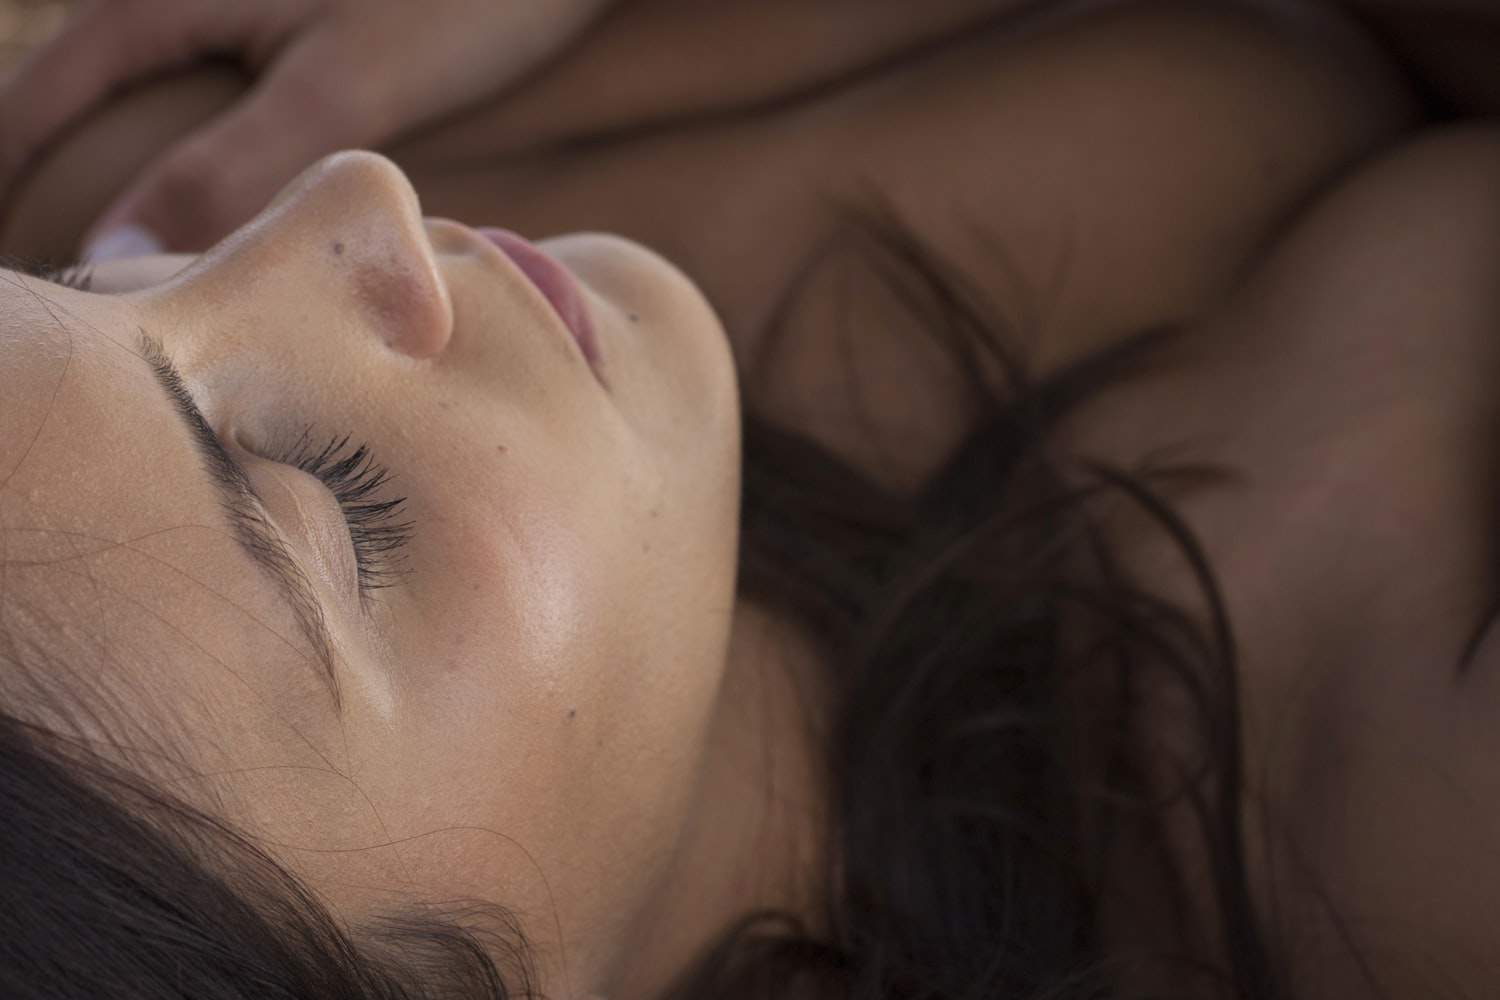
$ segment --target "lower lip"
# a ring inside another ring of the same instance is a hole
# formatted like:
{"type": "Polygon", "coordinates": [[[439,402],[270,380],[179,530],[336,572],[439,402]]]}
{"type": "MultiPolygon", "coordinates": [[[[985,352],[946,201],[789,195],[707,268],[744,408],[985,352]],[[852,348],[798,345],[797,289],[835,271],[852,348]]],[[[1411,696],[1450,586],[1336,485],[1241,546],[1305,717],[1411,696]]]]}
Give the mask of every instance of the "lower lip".
{"type": "Polygon", "coordinates": [[[476,231],[505,254],[542,294],[566,327],[597,376],[600,368],[600,357],[597,338],[581,289],[572,274],[563,265],[531,243],[513,232],[498,228],[483,228],[476,231]]]}

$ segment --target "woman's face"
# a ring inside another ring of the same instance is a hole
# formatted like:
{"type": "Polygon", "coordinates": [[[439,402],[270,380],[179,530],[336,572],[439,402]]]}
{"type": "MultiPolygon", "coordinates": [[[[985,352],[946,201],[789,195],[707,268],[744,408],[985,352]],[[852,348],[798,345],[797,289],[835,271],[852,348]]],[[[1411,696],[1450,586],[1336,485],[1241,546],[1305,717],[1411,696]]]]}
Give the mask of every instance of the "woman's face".
{"type": "Polygon", "coordinates": [[[89,710],[74,719],[97,736],[141,747],[120,731],[159,735],[171,758],[154,757],[174,789],[242,824],[346,913],[471,898],[496,901],[519,913],[546,969],[595,970],[664,876],[693,806],[701,749],[722,670],[733,594],[738,488],[738,411],[730,351],[709,306],[680,274],[644,249],[606,236],[572,236],[545,244],[578,280],[598,346],[592,362],[539,290],[494,242],[450,221],[421,220],[413,190],[385,159],[348,153],[314,166],[255,221],[200,259],[134,260],[99,266],[91,294],[11,275],[0,286],[0,508],[10,629],[36,606],[51,625],[48,650],[67,668],[54,682],[89,710]],[[217,445],[198,441],[186,399],[174,398],[170,365],[217,445]],[[364,462],[334,484],[318,478],[361,448],[364,462]]]}

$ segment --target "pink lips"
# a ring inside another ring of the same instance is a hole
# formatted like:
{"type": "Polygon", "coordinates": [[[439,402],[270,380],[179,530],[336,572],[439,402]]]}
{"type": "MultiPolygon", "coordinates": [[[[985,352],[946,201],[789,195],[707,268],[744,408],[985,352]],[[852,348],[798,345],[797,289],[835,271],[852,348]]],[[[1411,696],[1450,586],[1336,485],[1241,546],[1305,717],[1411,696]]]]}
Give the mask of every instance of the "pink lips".
{"type": "Polygon", "coordinates": [[[508,230],[493,227],[477,229],[478,233],[503,252],[543,295],[571,334],[595,374],[599,376],[600,356],[597,338],[579,285],[567,268],[524,238],[508,230]]]}

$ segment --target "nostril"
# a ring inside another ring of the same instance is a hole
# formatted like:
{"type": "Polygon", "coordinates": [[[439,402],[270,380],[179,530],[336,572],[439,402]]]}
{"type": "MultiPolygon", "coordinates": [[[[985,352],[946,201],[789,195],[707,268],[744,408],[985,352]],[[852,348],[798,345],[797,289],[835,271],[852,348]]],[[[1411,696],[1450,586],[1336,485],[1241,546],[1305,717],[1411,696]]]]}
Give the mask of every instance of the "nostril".
{"type": "Polygon", "coordinates": [[[453,315],[448,289],[438,266],[414,190],[399,169],[387,159],[373,153],[345,152],[328,157],[306,173],[298,186],[300,193],[282,212],[287,229],[303,237],[297,242],[316,262],[316,273],[328,278],[327,292],[353,305],[355,314],[347,322],[363,336],[373,336],[392,350],[416,359],[430,358],[448,347],[453,315]]]}
{"type": "MultiPolygon", "coordinates": [[[[451,335],[452,311],[447,290],[430,257],[399,257],[392,255],[381,259],[355,262],[354,288],[363,316],[374,334],[393,350],[417,359],[432,357],[445,349],[451,335]]],[[[347,246],[341,255],[347,259],[352,252],[347,246]]]]}

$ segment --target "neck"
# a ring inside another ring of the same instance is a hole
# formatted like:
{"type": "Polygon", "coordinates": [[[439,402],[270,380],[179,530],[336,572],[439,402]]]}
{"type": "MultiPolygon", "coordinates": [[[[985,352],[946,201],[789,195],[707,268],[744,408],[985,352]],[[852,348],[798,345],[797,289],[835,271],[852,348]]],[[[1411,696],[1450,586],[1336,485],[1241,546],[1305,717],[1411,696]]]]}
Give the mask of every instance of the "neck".
{"type": "Polygon", "coordinates": [[[660,995],[671,981],[747,913],[769,910],[790,914],[815,927],[824,887],[826,797],[821,766],[824,704],[819,683],[823,668],[811,648],[786,620],[742,599],[736,605],[723,684],[708,735],[708,749],[698,806],[684,834],[672,873],[623,950],[613,1000],[660,995]]]}

